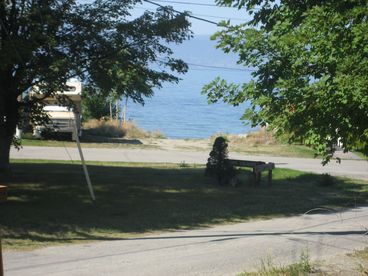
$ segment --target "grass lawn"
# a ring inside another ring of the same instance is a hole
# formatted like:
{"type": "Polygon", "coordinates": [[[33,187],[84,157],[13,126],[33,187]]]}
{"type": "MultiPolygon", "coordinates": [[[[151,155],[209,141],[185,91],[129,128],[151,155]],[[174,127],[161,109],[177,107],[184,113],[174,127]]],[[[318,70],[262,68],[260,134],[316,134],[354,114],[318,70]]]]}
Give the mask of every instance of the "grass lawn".
{"type": "Polygon", "coordinates": [[[237,152],[241,152],[246,153],[252,155],[260,155],[277,156],[288,157],[311,158],[315,158],[315,151],[308,147],[303,145],[287,144],[278,144],[260,145],[254,144],[255,145],[250,145],[236,144],[235,142],[233,146],[230,142],[230,147],[231,151],[237,152]]]}
{"type": "Polygon", "coordinates": [[[368,161],[368,153],[366,153],[359,151],[353,151],[354,153],[360,157],[360,158],[368,161]]]}
{"type": "MultiPolygon", "coordinates": [[[[95,139],[82,139],[81,142],[83,148],[158,148],[157,146],[151,145],[145,145],[141,143],[138,139],[125,139],[103,138],[99,139],[93,138],[95,139]]],[[[68,140],[51,140],[29,139],[22,139],[22,146],[31,146],[54,147],[76,147],[76,142],[68,140]]]]}
{"type": "Polygon", "coordinates": [[[264,182],[258,187],[253,187],[250,182],[250,172],[244,171],[241,175],[242,184],[239,188],[217,186],[212,179],[204,177],[204,166],[184,166],[173,164],[106,163],[90,162],[89,168],[97,199],[94,204],[90,200],[81,165],[74,163],[52,161],[18,160],[13,162],[14,168],[12,176],[0,175],[0,182],[9,186],[8,202],[0,204],[0,231],[5,249],[31,249],[55,244],[115,239],[135,236],[155,232],[201,227],[221,223],[228,223],[256,219],[285,216],[303,213],[312,208],[324,206],[337,207],[347,207],[365,203],[368,193],[368,182],[344,179],[327,179],[323,176],[283,169],[275,169],[273,186],[269,187],[264,182]],[[320,184],[332,182],[332,186],[324,186],[320,184]]]}

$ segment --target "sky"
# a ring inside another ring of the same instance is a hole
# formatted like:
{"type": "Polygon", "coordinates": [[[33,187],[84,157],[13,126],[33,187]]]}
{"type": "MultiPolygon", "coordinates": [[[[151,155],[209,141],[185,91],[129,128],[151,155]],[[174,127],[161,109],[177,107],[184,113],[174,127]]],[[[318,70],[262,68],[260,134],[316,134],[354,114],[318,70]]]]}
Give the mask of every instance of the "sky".
{"type": "MultiPolygon", "coordinates": [[[[168,6],[166,5],[172,6],[175,10],[180,11],[186,11],[191,12],[192,15],[215,22],[219,22],[223,20],[227,20],[230,19],[231,23],[238,24],[246,22],[249,18],[245,10],[239,10],[235,8],[223,7],[216,6],[214,1],[208,0],[151,0],[151,1],[161,5],[168,6]]],[[[211,35],[220,29],[214,24],[198,20],[193,18],[188,18],[192,24],[191,30],[194,32],[194,35],[211,35]]],[[[132,12],[132,16],[137,16],[147,10],[151,11],[156,10],[157,6],[148,2],[142,1],[142,5],[137,5],[132,12]]]]}

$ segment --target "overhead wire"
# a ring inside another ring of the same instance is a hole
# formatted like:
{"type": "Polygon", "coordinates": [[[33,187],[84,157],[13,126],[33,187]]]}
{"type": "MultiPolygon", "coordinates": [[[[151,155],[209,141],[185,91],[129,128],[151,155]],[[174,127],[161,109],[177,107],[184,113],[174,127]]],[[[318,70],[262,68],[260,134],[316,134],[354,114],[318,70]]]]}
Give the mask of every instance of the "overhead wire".
{"type": "MultiPolygon", "coordinates": [[[[187,63],[188,65],[193,66],[211,69],[233,70],[236,71],[254,71],[253,69],[247,68],[238,68],[221,66],[209,65],[205,64],[187,63]]],[[[179,11],[178,11],[171,8],[169,9],[177,13],[186,15],[186,16],[212,24],[218,25],[218,23],[189,14],[179,11]]],[[[22,60],[22,58],[15,44],[12,40],[10,36],[2,19],[0,19],[1,21],[0,22],[12,43],[14,44],[14,49],[21,60],[22,60]]],[[[153,2],[159,0],[150,1],[152,0],[142,0],[145,2],[167,9],[168,7],[156,3],[153,2]]],[[[159,1],[162,2],[179,2],[181,1],[159,1]]],[[[195,70],[199,70],[198,68],[195,70]]],[[[43,19],[42,17],[41,20],[43,19]]]]}
{"type": "MultiPolygon", "coordinates": [[[[247,21],[246,19],[230,17],[218,16],[203,14],[194,13],[190,12],[191,15],[206,17],[222,19],[242,21],[246,22],[247,21]]],[[[146,10],[151,11],[155,11],[155,10],[150,8],[144,7],[133,7],[136,9],[146,10]]]]}
{"type": "Polygon", "coordinates": [[[176,4],[191,5],[201,6],[214,7],[221,7],[215,4],[200,3],[190,2],[174,1],[155,0],[152,1],[157,2],[159,2],[172,4],[176,4]]]}
{"type": "Polygon", "coordinates": [[[191,18],[205,22],[218,26],[219,24],[216,22],[199,17],[189,14],[188,13],[176,10],[170,7],[170,8],[166,6],[156,3],[150,0],[143,0],[143,1],[151,4],[162,8],[165,9],[170,10],[176,13],[187,16],[191,18]]]}
{"type": "Polygon", "coordinates": [[[243,68],[229,67],[221,66],[211,65],[203,64],[187,63],[188,65],[193,66],[201,67],[205,68],[214,69],[231,70],[236,71],[254,71],[254,69],[248,68],[243,68]]]}
{"type": "MultiPolygon", "coordinates": [[[[248,71],[252,72],[256,70],[249,68],[239,68],[233,67],[219,66],[206,64],[202,64],[187,62],[185,62],[187,65],[192,66],[205,68],[210,69],[218,69],[225,70],[242,71],[248,71]]],[[[164,59],[160,58],[156,59],[161,62],[166,62],[164,59]]],[[[197,70],[200,68],[191,68],[197,70]]],[[[203,69],[201,70],[205,70],[207,69],[203,69]]]]}
{"type": "Polygon", "coordinates": [[[231,17],[217,16],[211,15],[201,14],[193,13],[194,15],[199,16],[214,18],[223,19],[233,20],[242,21],[246,22],[247,21],[246,19],[238,18],[231,17]]]}
{"type": "MultiPolygon", "coordinates": [[[[226,6],[213,4],[205,3],[187,2],[180,1],[162,0],[153,0],[151,1],[157,2],[171,4],[189,5],[198,6],[212,7],[223,8],[228,8],[242,10],[245,8],[240,8],[240,9],[236,7],[232,6],[226,6]]],[[[253,10],[259,10],[259,8],[253,8],[253,10]]]]}

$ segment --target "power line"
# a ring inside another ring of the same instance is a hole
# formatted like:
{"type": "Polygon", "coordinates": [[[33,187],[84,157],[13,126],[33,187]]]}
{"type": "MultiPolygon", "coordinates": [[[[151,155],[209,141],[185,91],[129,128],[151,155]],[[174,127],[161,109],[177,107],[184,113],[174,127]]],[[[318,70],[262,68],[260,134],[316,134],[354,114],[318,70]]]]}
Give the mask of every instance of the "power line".
{"type": "MultiPolygon", "coordinates": [[[[249,68],[242,68],[230,67],[220,66],[204,64],[200,64],[187,62],[184,61],[187,65],[199,67],[211,69],[231,70],[236,71],[248,71],[252,72],[256,70],[249,68]]],[[[166,62],[164,59],[160,58],[157,59],[157,60],[162,62],[166,62]]],[[[196,70],[198,70],[197,68],[196,70]]]]}
{"type": "Polygon", "coordinates": [[[218,26],[218,23],[213,21],[202,18],[196,16],[190,15],[190,14],[175,10],[176,9],[170,8],[169,8],[160,4],[154,2],[149,0],[143,0],[143,1],[151,4],[154,5],[158,6],[164,9],[169,9],[174,12],[180,14],[190,17],[194,19],[195,19],[212,24],[218,26]]]}
{"type": "Polygon", "coordinates": [[[226,17],[220,16],[216,16],[203,14],[199,14],[193,13],[194,15],[213,18],[223,19],[234,20],[243,21],[247,21],[247,20],[240,18],[226,17]]]}
{"type": "Polygon", "coordinates": [[[191,63],[187,63],[188,65],[200,67],[215,69],[231,70],[236,71],[254,71],[254,69],[246,68],[241,68],[229,67],[219,66],[211,65],[199,64],[191,63]]]}
{"type": "MultiPolygon", "coordinates": [[[[153,0],[151,1],[158,2],[172,4],[190,5],[199,6],[211,7],[224,8],[238,9],[237,7],[229,6],[221,6],[214,4],[204,3],[186,2],[180,1],[162,0],[153,0]]],[[[259,8],[253,8],[253,10],[259,10],[259,8]]],[[[241,8],[240,10],[244,10],[244,7],[243,9],[241,8]]]]}
{"type": "Polygon", "coordinates": [[[221,7],[215,4],[196,3],[192,2],[173,1],[156,0],[152,0],[155,2],[170,3],[175,4],[192,5],[200,6],[215,7],[221,7]]]}
{"type": "MultiPolygon", "coordinates": [[[[190,68],[190,71],[210,72],[215,72],[224,71],[224,69],[208,68],[190,68]]],[[[234,71],[238,72],[248,72],[245,70],[241,70],[243,71],[237,70],[234,71]]],[[[234,70],[225,70],[228,71],[232,71],[234,70]]]]}
{"type": "MultiPolygon", "coordinates": [[[[240,18],[226,17],[220,16],[216,16],[204,14],[199,14],[190,12],[191,15],[206,17],[222,19],[233,20],[243,21],[247,21],[247,20],[240,18]]],[[[133,7],[136,9],[147,10],[151,11],[155,11],[154,9],[143,7],[133,7]]]]}

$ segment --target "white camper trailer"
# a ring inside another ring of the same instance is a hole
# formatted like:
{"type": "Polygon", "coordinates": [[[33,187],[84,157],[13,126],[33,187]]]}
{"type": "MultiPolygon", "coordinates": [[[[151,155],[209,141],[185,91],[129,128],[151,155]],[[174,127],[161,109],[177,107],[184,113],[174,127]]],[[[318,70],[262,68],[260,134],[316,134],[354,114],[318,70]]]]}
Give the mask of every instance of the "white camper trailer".
{"type": "MultiPolygon", "coordinates": [[[[68,91],[58,92],[55,94],[62,94],[68,97],[74,104],[74,108],[70,108],[65,106],[60,106],[56,98],[54,97],[48,97],[43,100],[44,104],[45,102],[44,110],[49,116],[51,122],[44,126],[38,125],[34,126],[34,136],[41,137],[43,132],[46,128],[53,132],[60,133],[70,133],[72,137],[72,140],[76,140],[75,133],[75,125],[77,126],[77,130],[78,136],[81,136],[81,101],[82,87],[81,82],[75,79],[70,79],[66,84],[68,87],[68,91]]],[[[33,91],[32,95],[35,96],[40,95],[33,91]]],[[[33,90],[37,91],[37,88],[33,90]]]]}

